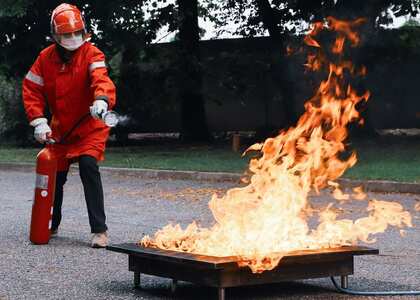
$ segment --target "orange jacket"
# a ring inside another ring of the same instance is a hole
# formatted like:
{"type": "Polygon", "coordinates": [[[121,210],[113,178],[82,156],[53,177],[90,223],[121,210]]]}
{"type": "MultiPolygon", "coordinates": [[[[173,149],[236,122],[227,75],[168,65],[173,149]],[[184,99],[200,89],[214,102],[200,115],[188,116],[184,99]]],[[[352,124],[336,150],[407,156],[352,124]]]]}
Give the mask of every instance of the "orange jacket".
{"type": "MultiPolygon", "coordinates": [[[[52,137],[58,141],[85,115],[89,113],[89,108],[95,99],[105,99],[108,103],[108,110],[112,109],[115,104],[115,87],[108,75],[105,63],[105,55],[91,43],[87,42],[74,52],[69,62],[65,64],[59,55],[56,44],[51,45],[41,52],[23,81],[23,100],[26,113],[29,121],[44,116],[44,109],[47,104],[53,117],[50,126],[52,130],[52,137]]],[[[103,159],[103,153],[105,149],[105,144],[109,134],[109,129],[101,120],[97,120],[89,116],[66,139],[63,145],[55,146],[69,159],[75,158],[83,154],[92,155],[99,160],[103,159]]]]}

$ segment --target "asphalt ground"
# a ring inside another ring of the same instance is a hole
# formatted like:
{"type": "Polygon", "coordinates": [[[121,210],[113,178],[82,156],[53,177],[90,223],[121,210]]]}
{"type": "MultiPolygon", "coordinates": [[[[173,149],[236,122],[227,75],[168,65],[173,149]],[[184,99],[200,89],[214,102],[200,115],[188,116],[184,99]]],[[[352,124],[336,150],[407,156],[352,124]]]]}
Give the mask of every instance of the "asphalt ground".
{"type": "MultiPolygon", "coordinates": [[[[52,239],[48,245],[38,246],[32,245],[28,239],[29,226],[35,176],[32,172],[25,172],[2,169],[0,176],[0,299],[195,299],[217,299],[217,291],[212,288],[203,287],[181,282],[175,295],[170,294],[170,279],[142,275],[142,290],[133,289],[133,274],[128,271],[128,260],[126,255],[89,247],[90,233],[82,186],[77,171],[73,169],[65,188],[63,208],[63,219],[58,236],[52,239]]],[[[164,180],[144,179],[104,171],[103,178],[106,198],[105,202],[111,243],[136,242],[145,234],[151,234],[169,222],[187,224],[197,219],[202,225],[210,225],[213,221],[206,204],[214,192],[220,193],[237,184],[178,180],[164,180]]],[[[412,212],[414,227],[406,229],[405,237],[401,237],[399,230],[394,229],[378,236],[378,242],[369,246],[380,248],[381,255],[357,257],[355,261],[355,275],[350,277],[349,286],[354,289],[365,290],[420,290],[420,213],[414,210],[414,206],[420,202],[420,195],[400,194],[368,194],[371,198],[398,201],[412,212]]],[[[227,289],[226,299],[370,299],[375,297],[362,297],[339,294],[334,289],[329,278],[313,280],[306,280],[259,286],[227,289]]],[[[356,215],[362,212],[362,202],[358,201],[343,207],[347,214],[356,215]]],[[[313,198],[315,208],[325,206],[331,199],[327,193],[313,198]]],[[[399,296],[391,299],[420,299],[420,296],[405,297],[399,296]]]]}

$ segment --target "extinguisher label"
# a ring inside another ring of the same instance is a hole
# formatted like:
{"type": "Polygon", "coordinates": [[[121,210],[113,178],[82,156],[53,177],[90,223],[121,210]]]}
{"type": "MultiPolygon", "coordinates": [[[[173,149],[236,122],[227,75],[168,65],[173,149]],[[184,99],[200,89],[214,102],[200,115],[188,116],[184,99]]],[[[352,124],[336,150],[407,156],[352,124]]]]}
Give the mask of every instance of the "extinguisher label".
{"type": "Polygon", "coordinates": [[[36,177],[36,185],[35,183],[36,188],[43,189],[47,189],[48,187],[48,176],[46,175],[37,174],[36,177]]]}

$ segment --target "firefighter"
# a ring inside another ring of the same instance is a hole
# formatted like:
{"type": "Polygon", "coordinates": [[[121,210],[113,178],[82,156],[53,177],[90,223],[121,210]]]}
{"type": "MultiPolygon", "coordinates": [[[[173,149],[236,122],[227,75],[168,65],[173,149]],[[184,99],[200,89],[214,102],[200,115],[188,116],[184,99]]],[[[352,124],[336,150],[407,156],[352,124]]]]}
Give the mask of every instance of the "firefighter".
{"type": "Polygon", "coordinates": [[[63,187],[66,181],[70,164],[78,161],[80,177],[83,185],[92,237],[92,248],[104,248],[108,243],[108,239],[102,182],[97,162],[104,159],[105,146],[110,130],[101,120],[101,115],[115,106],[115,87],[108,75],[104,55],[101,51],[89,42],[90,36],[87,32],[86,27],[82,14],[76,6],[63,3],[54,9],[51,18],[51,33],[54,40],[53,44],[42,50],[23,81],[23,103],[30,125],[34,127],[34,138],[41,143],[46,143],[50,140],[62,141],[53,145],[49,145],[58,159],[58,166],[51,231],[52,235],[56,234],[61,220],[61,209],[63,197],[63,187]],[[47,105],[52,118],[49,124],[44,109],[47,105]]]}

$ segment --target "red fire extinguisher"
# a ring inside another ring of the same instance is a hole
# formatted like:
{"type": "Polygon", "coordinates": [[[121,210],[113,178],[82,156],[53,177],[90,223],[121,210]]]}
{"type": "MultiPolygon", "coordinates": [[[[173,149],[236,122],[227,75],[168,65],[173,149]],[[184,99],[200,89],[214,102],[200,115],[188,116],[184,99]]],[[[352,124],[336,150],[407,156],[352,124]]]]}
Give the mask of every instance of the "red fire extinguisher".
{"type": "Polygon", "coordinates": [[[49,144],[43,149],[41,150],[37,156],[36,169],[36,180],[33,205],[32,208],[32,213],[30,231],[30,241],[35,244],[46,244],[49,242],[52,216],[52,210],[54,201],[57,167],[57,159],[49,144]]]}
{"type": "MultiPolygon", "coordinates": [[[[60,141],[49,140],[45,148],[40,151],[37,156],[36,167],[36,180],[32,210],[30,233],[30,241],[35,244],[48,244],[51,234],[51,226],[55,192],[57,167],[58,163],[57,158],[54,154],[51,144],[58,144],[63,143],[70,134],[82,123],[90,116],[90,112],[81,118],[61,139],[60,141]]],[[[113,127],[117,125],[119,121],[119,117],[117,113],[113,111],[108,111],[101,116],[102,119],[108,127],[113,127]]]]}

